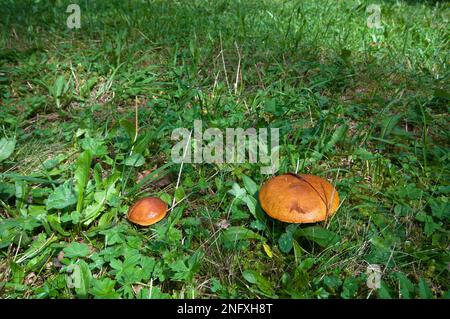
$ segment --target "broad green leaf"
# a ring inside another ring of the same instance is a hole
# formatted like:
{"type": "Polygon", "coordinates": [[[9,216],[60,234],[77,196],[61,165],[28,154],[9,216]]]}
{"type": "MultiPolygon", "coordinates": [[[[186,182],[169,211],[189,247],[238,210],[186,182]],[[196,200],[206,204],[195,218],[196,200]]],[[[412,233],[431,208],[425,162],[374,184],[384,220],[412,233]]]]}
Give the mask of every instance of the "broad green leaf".
{"type": "Polygon", "coordinates": [[[246,189],[248,194],[252,196],[254,196],[256,193],[258,189],[258,187],[256,183],[249,177],[248,176],[243,174],[242,177],[245,189],[246,189]]]}
{"type": "Polygon", "coordinates": [[[16,142],[16,138],[1,138],[0,141],[0,162],[1,162],[10,157],[12,154],[15,148],[16,142]]]}
{"type": "Polygon", "coordinates": [[[0,199],[7,201],[7,200],[15,195],[15,185],[10,183],[0,182],[0,199]]]}
{"type": "Polygon", "coordinates": [[[177,224],[178,222],[181,218],[186,207],[185,205],[180,205],[176,207],[175,207],[169,215],[168,218],[168,227],[170,228],[177,224]]]}
{"type": "Polygon", "coordinates": [[[335,244],[340,240],[337,234],[329,230],[323,228],[319,226],[310,226],[312,227],[299,228],[296,233],[298,235],[307,238],[307,239],[315,242],[321,246],[326,247],[335,244]]]}
{"type": "Polygon", "coordinates": [[[380,286],[380,287],[377,292],[378,292],[378,294],[379,298],[384,299],[392,299],[392,293],[387,284],[383,281],[381,281],[380,286]]]}
{"type": "Polygon", "coordinates": [[[138,153],[133,153],[131,156],[127,157],[124,163],[126,166],[137,167],[141,166],[145,163],[145,159],[144,156],[138,153]]]}
{"type": "MultiPolygon", "coordinates": [[[[151,144],[155,137],[156,131],[152,129],[144,129],[139,131],[139,135],[134,145],[134,152],[136,152],[142,154],[148,149],[149,144],[151,144]]],[[[133,137],[131,140],[133,141],[133,137]]]]}
{"type": "Polygon", "coordinates": [[[89,225],[93,220],[100,215],[104,207],[104,203],[100,202],[96,202],[87,206],[84,210],[84,216],[82,220],[85,225],[89,225]]]}
{"type": "Polygon", "coordinates": [[[86,257],[90,252],[89,246],[88,245],[84,243],[73,242],[63,249],[65,257],[70,258],[86,257]]]}
{"type": "Polygon", "coordinates": [[[54,89],[53,93],[55,97],[60,97],[63,92],[64,85],[66,81],[64,75],[59,75],[61,76],[58,76],[54,84],[53,90],[54,89]]]}
{"type": "Polygon", "coordinates": [[[27,272],[32,271],[37,271],[41,269],[48,261],[52,254],[52,252],[50,248],[44,248],[37,254],[28,261],[25,267],[27,270],[27,272]]]}
{"type": "Polygon", "coordinates": [[[431,290],[423,277],[420,277],[418,285],[418,289],[419,295],[421,299],[431,299],[433,298],[433,294],[431,290]]]}
{"type": "Polygon", "coordinates": [[[77,212],[81,212],[83,204],[84,192],[89,179],[89,175],[92,158],[92,154],[91,151],[87,150],[80,154],[75,164],[75,178],[76,184],[75,188],[78,195],[77,202],[77,212]]]}
{"type": "Polygon", "coordinates": [[[91,292],[94,297],[98,299],[114,299],[119,297],[120,295],[116,292],[114,288],[116,284],[116,281],[114,281],[109,278],[95,279],[95,277],[92,281],[92,287],[91,292]]]}
{"type": "Polygon", "coordinates": [[[108,154],[107,145],[106,147],[105,142],[103,139],[97,138],[86,137],[81,141],[81,145],[84,151],[85,150],[89,150],[93,156],[95,156],[100,157],[105,155],[108,154]]]}
{"type": "Polygon", "coordinates": [[[42,167],[47,170],[50,170],[56,167],[60,163],[60,159],[56,158],[52,158],[48,159],[42,163],[42,167]]]}
{"type": "Polygon", "coordinates": [[[285,253],[289,253],[291,250],[293,246],[293,238],[292,233],[283,233],[279,238],[278,242],[279,244],[280,250],[285,253]]]}
{"type": "Polygon", "coordinates": [[[120,177],[118,171],[117,174],[113,174],[107,178],[104,182],[105,186],[106,186],[106,190],[94,193],[95,202],[94,202],[86,207],[83,212],[83,217],[82,221],[85,225],[89,225],[93,221],[101,214],[104,209],[106,204],[113,199],[117,197],[117,190],[114,186],[120,177]]]}
{"type": "Polygon", "coordinates": [[[329,276],[325,276],[323,280],[324,284],[328,287],[334,290],[335,290],[341,286],[342,284],[342,280],[336,275],[331,275],[329,276]]]}
{"type": "Polygon", "coordinates": [[[28,208],[28,213],[30,216],[37,217],[41,215],[46,215],[47,210],[45,206],[37,205],[29,205],[28,208]]]}
{"type": "Polygon", "coordinates": [[[449,203],[447,198],[443,199],[444,198],[433,198],[429,197],[428,202],[432,210],[432,215],[437,218],[441,220],[445,218],[450,219],[450,203],[449,203]]]}
{"type": "Polygon", "coordinates": [[[57,108],[59,108],[61,107],[60,98],[63,94],[64,92],[65,81],[66,82],[64,75],[60,75],[55,81],[50,91],[55,99],[57,108]]]}
{"type": "Polygon", "coordinates": [[[125,119],[121,119],[123,120],[120,120],[120,126],[124,129],[128,136],[132,143],[136,135],[136,127],[135,123],[125,119]]]}
{"type": "Polygon", "coordinates": [[[19,265],[14,262],[10,262],[9,268],[10,268],[11,273],[10,277],[12,282],[18,284],[22,283],[25,277],[25,270],[19,265]]]}
{"type": "Polygon", "coordinates": [[[399,281],[399,288],[401,295],[403,299],[409,299],[414,297],[410,294],[414,292],[414,285],[406,276],[406,275],[400,272],[396,272],[396,276],[399,281]]]}
{"type": "Polygon", "coordinates": [[[232,185],[232,189],[228,191],[231,194],[236,198],[240,198],[244,196],[246,194],[246,190],[245,189],[240,187],[237,183],[235,183],[232,185]]]}
{"type": "Polygon", "coordinates": [[[244,270],[243,275],[244,279],[248,281],[249,283],[254,284],[258,287],[258,289],[262,291],[262,292],[270,295],[273,294],[273,288],[271,283],[258,272],[253,270],[244,270]]]}
{"type": "Polygon", "coordinates": [[[289,224],[286,228],[286,230],[285,228],[286,233],[290,233],[294,235],[296,231],[299,227],[299,224],[289,224]]]}
{"type": "Polygon", "coordinates": [[[47,215],[46,218],[52,229],[56,230],[56,231],[64,236],[70,236],[70,233],[65,231],[61,226],[59,217],[55,215],[47,215]]]}
{"type": "Polygon", "coordinates": [[[203,253],[200,249],[191,256],[183,259],[179,259],[175,262],[168,266],[176,273],[172,277],[173,280],[191,281],[196,272],[199,270],[201,264],[200,263],[202,256],[203,258],[203,253]]]}
{"type": "Polygon", "coordinates": [[[70,182],[71,181],[67,181],[62,185],[61,185],[55,189],[53,193],[49,195],[48,199],[46,201],[46,206],[48,210],[53,209],[63,209],[67,207],[71,206],[77,203],[77,197],[70,182]]]}
{"type": "Polygon", "coordinates": [[[304,252],[304,249],[302,248],[301,247],[296,240],[293,240],[294,255],[296,263],[297,263],[301,260],[300,259],[304,252]]]}
{"type": "Polygon", "coordinates": [[[79,282],[75,288],[76,293],[78,297],[85,298],[87,298],[92,277],[92,275],[88,265],[85,261],[81,260],[76,264],[79,268],[79,282]]]}
{"type": "Polygon", "coordinates": [[[16,180],[15,183],[15,187],[16,207],[17,209],[21,209],[26,202],[28,196],[28,192],[29,188],[27,183],[25,181],[21,180],[16,180]]]}
{"type": "Polygon", "coordinates": [[[160,198],[161,200],[169,205],[171,205],[172,201],[172,197],[171,195],[167,193],[164,193],[160,195],[160,198]]]}
{"type": "Polygon", "coordinates": [[[315,259],[311,257],[309,257],[301,261],[297,268],[297,270],[307,271],[311,269],[313,266],[315,262],[315,259]]]}
{"type": "Polygon", "coordinates": [[[172,279],[175,280],[184,280],[189,271],[189,269],[183,260],[180,259],[174,262],[169,265],[170,269],[175,272],[174,276],[172,276],[172,279]]]}
{"type": "Polygon", "coordinates": [[[345,299],[350,299],[354,298],[358,290],[359,284],[359,283],[357,278],[353,278],[349,277],[345,279],[343,285],[343,289],[341,293],[341,297],[345,299]]]}
{"type": "Polygon", "coordinates": [[[245,270],[243,273],[243,277],[250,283],[255,284],[257,283],[257,279],[259,275],[259,274],[252,270],[245,270]]]}
{"type": "Polygon", "coordinates": [[[183,199],[186,195],[183,187],[181,186],[180,186],[176,189],[175,193],[175,197],[176,201],[179,201],[183,199]]]}
{"type": "Polygon", "coordinates": [[[357,148],[353,153],[353,155],[363,160],[370,160],[375,158],[375,155],[370,152],[367,150],[363,148],[357,148]]]}
{"type": "Polygon", "coordinates": [[[251,214],[255,217],[256,217],[256,210],[257,200],[253,196],[245,195],[243,198],[243,199],[251,214]]]}
{"type": "Polygon", "coordinates": [[[239,240],[246,240],[250,239],[263,240],[265,239],[260,235],[242,226],[234,226],[227,228],[222,234],[222,238],[227,241],[233,242],[239,240]]]}

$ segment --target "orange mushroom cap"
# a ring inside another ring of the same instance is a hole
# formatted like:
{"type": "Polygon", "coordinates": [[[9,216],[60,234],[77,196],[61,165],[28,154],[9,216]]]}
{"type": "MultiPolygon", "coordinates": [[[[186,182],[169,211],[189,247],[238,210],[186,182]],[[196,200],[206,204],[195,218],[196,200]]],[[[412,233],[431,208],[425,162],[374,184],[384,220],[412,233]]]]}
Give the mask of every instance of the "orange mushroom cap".
{"type": "Polygon", "coordinates": [[[338,192],[329,182],[317,176],[304,174],[299,175],[291,173],[272,178],[263,185],[259,193],[259,198],[261,206],[266,213],[273,218],[288,223],[312,223],[325,220],[330,216],[336,212],[339,204],[338,192]]]}
{"type": "Polygon", "coordinates": [[[164,218],[168,210],[167,204],[160,199],[156,197],[146,197],[139,200],[129,209],[128,216],[128,220],[136,224],[143,226],[148,226],[154,224],[158,222],[164,218]]]}

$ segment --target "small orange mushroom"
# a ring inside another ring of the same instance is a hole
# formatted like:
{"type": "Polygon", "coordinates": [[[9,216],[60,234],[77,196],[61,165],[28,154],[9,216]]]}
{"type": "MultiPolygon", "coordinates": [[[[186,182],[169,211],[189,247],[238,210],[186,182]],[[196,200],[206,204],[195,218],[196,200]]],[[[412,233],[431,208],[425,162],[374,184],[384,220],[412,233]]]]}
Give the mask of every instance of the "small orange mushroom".
{"type": "Polygon", "coordinates": [[[160,199],[156,197],[146,197],[139,200],[129,209],[128,216],[128,220],[136,224],[143,226],[148,226],[154,224],[158,222],[164,218],[168,210],[167,204],[160,199]]]}
{"type": "Polygon", "coordinates": [[[297,174],[289,173],[272,178],[263,185],[259,193],[259,198],[261,206],[266,213],[273,218],[288,223],[312,223],[326,220],[330,216],[335,213],[339,205],[338,191],[327,181],[317,176],[304,174],[299,175],[297,174]]]}

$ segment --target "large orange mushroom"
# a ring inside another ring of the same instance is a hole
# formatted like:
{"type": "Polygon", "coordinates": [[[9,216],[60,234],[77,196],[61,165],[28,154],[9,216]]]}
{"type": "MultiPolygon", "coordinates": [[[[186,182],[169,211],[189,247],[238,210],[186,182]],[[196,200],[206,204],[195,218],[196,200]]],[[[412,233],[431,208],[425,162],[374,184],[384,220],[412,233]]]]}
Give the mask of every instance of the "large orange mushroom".
{"type": "Polygon", "coordinates": [[[287,173],[283,175],[277,176],[272,178],[263,185],[259,193],[259,198],[261,206],[266,213],[273,218],[288,223],[312,223],[326,220],[329,217],[336,212],[339,204],[338,192],[329,182],[320,177],[312,175],[287,173]]]}
{"type": "Polygon", "coordinates": [[[164,218],[168,210],[167,204],[160,199],[156,197],[146,197],[139,200],[129,209],[128,216],[128,220],[136,224],[143,226],[148,226],[154,224],[158,222],[164,218]]]}

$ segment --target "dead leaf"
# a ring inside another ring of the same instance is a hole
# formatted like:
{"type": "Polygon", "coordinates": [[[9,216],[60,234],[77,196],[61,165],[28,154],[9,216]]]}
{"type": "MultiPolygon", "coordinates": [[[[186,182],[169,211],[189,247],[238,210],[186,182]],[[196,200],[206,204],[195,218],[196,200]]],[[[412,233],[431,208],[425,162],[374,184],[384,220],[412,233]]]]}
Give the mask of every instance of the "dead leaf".
{"type": "Polygon", "coordinates": [[[31,285],[36,281],[37,277],[35,273],[33,272],[29,273],[25,278],[24,283],[26,285],[31,285]]]}

